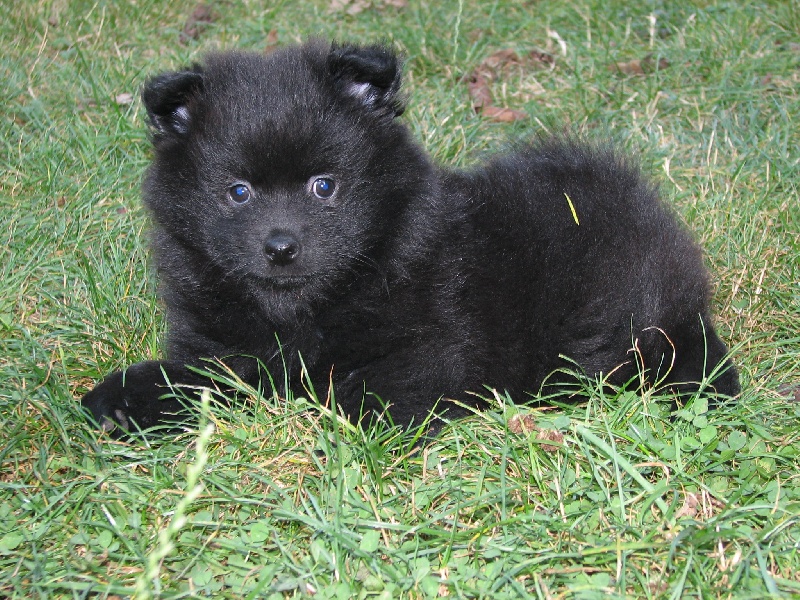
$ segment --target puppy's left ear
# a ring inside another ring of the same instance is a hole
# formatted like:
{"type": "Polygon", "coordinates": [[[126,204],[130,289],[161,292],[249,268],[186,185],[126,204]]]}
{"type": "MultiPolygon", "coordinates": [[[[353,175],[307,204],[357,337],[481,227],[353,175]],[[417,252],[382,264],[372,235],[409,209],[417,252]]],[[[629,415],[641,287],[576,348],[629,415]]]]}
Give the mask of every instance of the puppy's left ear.
{"type": "Polygon", "coordinates": [[[366,107],[393,117],[401,115],[405,109],[404,103],[399,93],[402,75],[402,69],[400,61],[394,52],[385,46],[375,45],[366,47],[354,46],[333,46],[328,56],[327,63],[328,71],[332,78],[337,92],[354,99],[366,107]]]}

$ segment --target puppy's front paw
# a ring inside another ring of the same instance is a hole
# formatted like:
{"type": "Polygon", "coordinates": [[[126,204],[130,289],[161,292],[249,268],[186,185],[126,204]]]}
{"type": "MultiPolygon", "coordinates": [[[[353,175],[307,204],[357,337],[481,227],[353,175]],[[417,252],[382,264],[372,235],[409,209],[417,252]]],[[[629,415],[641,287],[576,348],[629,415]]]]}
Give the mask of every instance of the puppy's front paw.
{"type": "Polygon", "coordinates": [[[110,375],[83,397],[82,404],[89,412],[94,420],[101,429],[117,437],[125,433],[141,429],[147,429],[168,419],[174,421],[180,418],[176,415],[182,408],[180,401],[174,397],[164,397],[173,395],[167,380],[172,381],[168,373],[165,379],[165,364],[155,361],[138,363],[123,371],[118,371],[110,375]]]}

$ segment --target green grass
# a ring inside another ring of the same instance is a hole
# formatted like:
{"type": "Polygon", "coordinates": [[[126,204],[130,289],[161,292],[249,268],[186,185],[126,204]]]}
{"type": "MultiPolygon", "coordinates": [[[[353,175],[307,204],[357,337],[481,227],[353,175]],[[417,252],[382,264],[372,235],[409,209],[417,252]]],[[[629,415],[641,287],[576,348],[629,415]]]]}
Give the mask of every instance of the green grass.
{"type": "Polygon", "coordinates": [[[787,398],[800,384],[800,4],[795,0],[750,2],[610,1],[417,2],[400,9],[378,0],[356,15],[330,10],[330,2],[216,3],[217,18],[193,41],[178,43],[193,2],[61,2],[17,2],[0,23],[0,223],[0,597],[456,598],[730,598],[800,595],[800,403],[787,398]],[[533,410],[497,394],[492,410],[452,425],[435,441],[414,449],[412,435],[389,430],[359,431],[313,401],[281,399],[243,389],[244,407],[231,410],[212,404],[202,412],[212,426],[150,443],[122,444],[101,437],[83,423],[75,400],[107,372],[159,354],[163,330],[145,246],[146,219],[137,190],[150,153],[137,93],[146,75],[189,62],[210,48],[264,48],[271,30],[286,44],[313,34],[360,40],[389,39],[407,54],[408,123],[438,161],[463,165],[530,133],[566,127],[615,140],[637,154],[704,245],[719,288],[714,307],[723,336],[734,348],[744,388],[740,401],[710,411],[700,399],[669,419],[669,399],[626,393],[613,398],[587,387],[579,404],[533,410]],[[492,85],[496,103],[527,112],[531,118],[511,124],[491,123],[473,114],[463,78],[495,50],[547,50],[557,58],[552,68],[511,70],[492,85]],[[651,56],[669,65],[639,77],[609,67],[651,56]],[[125,93],[135,96],[131,105],[115,101],[125,93]],[[538,429],[519,432],[519,419],[538,429]]]}

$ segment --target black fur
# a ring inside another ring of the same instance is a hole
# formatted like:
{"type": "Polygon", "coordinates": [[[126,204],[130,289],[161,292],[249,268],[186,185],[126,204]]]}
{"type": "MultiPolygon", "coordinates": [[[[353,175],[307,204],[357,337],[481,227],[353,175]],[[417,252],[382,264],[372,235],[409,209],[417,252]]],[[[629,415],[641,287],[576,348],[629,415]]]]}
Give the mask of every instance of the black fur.
{"type": "MultiPolygon", "coordinates": [[[[168,316],[168,360],[140,363],[108,377],[82,400],[97,422],[107,428],[155,425],[179,409],[177,400],[159,400],[168,390],[164,381],[198,387],[212,383],[189,368],[209,358],[220,359],[248,383],[260,380],[259,360],[280,382],[285,363],[291,388],[302,392],[300,355],[318,392],[324,393],[331,380],[338,403],[353,419],[379,411],[385,401],[395,424],[420,423],[441,397],[478,405],[475,395],[489,386],[509,391],[517,401],[539,391],[544,381],[556,384],[570,380],[558,370],[577,364],[588,376],[607,375],[609,384],[624,385],[643,371],[648,381],[689,394],[719,366],[714,388],[729,397],[739,392],[738,376],[713,328],[709,309],[710,287],[701,252],[635,167],[609,149],[563,139],[539,141],[464,173],[435,167],[396,117],[403,112],[398,58],[384,47],[333,46],[312,42],[266,55],[239,53],[214,54],[190,70],[160,75],[147,83],[143,97],[153,129],[155,158],[144,183],[144,199],[154,219],[153,246],[168,316]]],[[[445,400],[436,409],[455,417],[463,412],[445,400]]]]}

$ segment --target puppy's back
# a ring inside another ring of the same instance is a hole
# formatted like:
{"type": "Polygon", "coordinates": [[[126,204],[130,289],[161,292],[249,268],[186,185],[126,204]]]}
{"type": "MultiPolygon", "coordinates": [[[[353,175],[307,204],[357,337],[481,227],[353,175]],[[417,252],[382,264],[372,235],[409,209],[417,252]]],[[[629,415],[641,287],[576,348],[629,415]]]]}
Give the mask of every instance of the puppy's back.
{"type": "MultiPolygon", "coordinates": [[[[643,177],[637,165],[609,148],[561,138],[541,141],[494,160],[485,166],[454,178],[451,188],[470,200],[470,239],[464,243],[464,251],[472,254],[470,299],[486,324],[491,346],[504,357],[496,362],[493,377],[519,390],[540,384],[554,370],[570,366],[563,356],[575,361],[589,376],[613,373],[611,383],[622,384],[635,377],[641,367],[649,373],[651,383],[700,382],[724,357],[727,350],[714,331],[709,308],[711,290],[701,251],[678,219],[660,200],[655,186],[643,177]]],[[[728,376],[718,378],[717,391],[730,395],[738,393],[738,380],[732,366],[727,363],[728,376]]]]}

